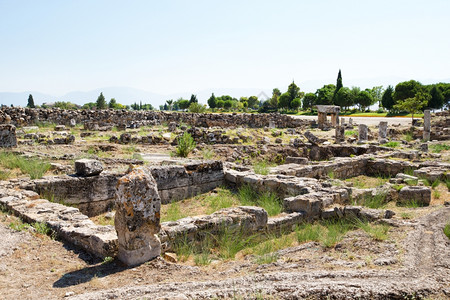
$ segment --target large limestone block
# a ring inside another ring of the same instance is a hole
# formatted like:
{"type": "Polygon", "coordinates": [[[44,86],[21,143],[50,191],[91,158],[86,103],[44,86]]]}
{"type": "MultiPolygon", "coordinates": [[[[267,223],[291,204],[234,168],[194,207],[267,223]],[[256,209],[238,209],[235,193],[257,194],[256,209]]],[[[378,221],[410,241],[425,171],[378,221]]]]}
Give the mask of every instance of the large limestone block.
{"type": "Polygon", "coordinates": [[[117,232],[119,245],[118,250],[118,258],[127,265],[137,265],[159,256],[161,252],[161,244],[157,235],[160,230],[160,211],[161,201],[158,192],[156,182],[152,176],[150,170],[146,168],[137,168],[125,176],[119,179],[117,186],[115,203],[116,201],[115,227],[117,232]]]}
{"type": "Polygon", "coordinates": [[[403,204],[408,204],[408,203],[413,201],[417,202],[418,205],[423,206],[428,206],[431,200],[431,189],[427,187],[419,186],[407,186],[405,187],[404,187],[400,190],[399,195],[398,201],[403,204]]]}
{"type": "Polygon", "coordinates": [[[96,160],[90,159],[81,159],[76,161],[75,162],[75,170],[77,175],[85,177],[98,175],[103,171],[103,167],[101,162],[96,160]]]}
{"type": "Polygon", "coordinates": [[[16,128],[14,125],[8,124],[1,124],[0,127],[0,147],[6,148],[15,147],[17,144],[16,132],[16,128]]]}

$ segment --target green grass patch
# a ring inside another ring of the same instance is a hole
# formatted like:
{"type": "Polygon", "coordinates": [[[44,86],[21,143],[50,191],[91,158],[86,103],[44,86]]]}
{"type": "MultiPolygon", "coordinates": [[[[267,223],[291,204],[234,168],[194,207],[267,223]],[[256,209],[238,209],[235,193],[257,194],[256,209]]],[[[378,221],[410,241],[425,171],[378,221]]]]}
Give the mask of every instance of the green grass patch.
{"type": "Polygon", "coordinates": [[[378,225],[370,224],[369,222],[358,219],[355,220],[357,227],[362,229],[371,236],[374,240],[381,241],[386,240],[388,237],[389,226],[384,224],[378,225]]]}
{"type": "Polygon", "coordinates": [[[217,190],[217,194],[212,194],[207,196],[202,202],[206,205],[208,206],[207,213],[210,214],[221,209],[228,208],[233,206],[239,204],[238,201],[237,197],[234,195],[228,190],[224,188],[222,188],[217,190]]]}
{"type": "Polygon", "coordinates": [[[258,161],[253,164],[253,169],[256,174],[264,175],[268,175],[270,170],[270,168],[267,162],[268,161],[263,160],[262,161],[258,161]]]}
{"type": "Polygon", "coordinates": [[[376,209],[383,208],[386,204],[386,197],[387,195],[383,193],[379,193],[379,194],[369,196],[364,199],[362,205],[369,208],[376,209]]]}
{"type": "Polygon", "coordinates": [[[350,136],[357,135],[357,131],[353,130],[348,130],[350,131],[345,131],[345,136],[350,136]]]}
{"type": "Polygon", "coordinates": [[[187,215],[183,212],[181,211],[179,202],[173,202],[169,204],[168,205],[167,213],[166,214],[161,216],[161,222],[174,221],[187,217],[187,215]]]}
{"type": "Polygon", "coordinates": [[[450,239],[450,222],[445,225],[443,230],[445,235],[450,239]]]}
{"type": "Polygon", "coordinates": [[[399,146],[399,142],[395,141],[391,141],[387,143],[382,145],[383,146],[393,148],[395,148],[399,146]]]}
{"type": "Polygon", "coordinates": [[[431,149],[433,153],[439,153],[445,150],[446,151],[450,150],[450,145],[444,144],[434,144],[429,146],[431,149]]]}
{"type": "MultiPolygon", "coordinates": [[[[13,169],[18,169],[24,174],[29,175],[31,179],[37,179],[42,177],[50,168],[50,164],[46,161],[41,159],[33,158],[26,158],[22,156],[9,152],[0,152],[0,166],[4,168],[12,170],[13,169]]],[[[5,174],[4,175],[8,175],[9,170],[4,170],[5,174]]]]}
{"type": "Polygon", "coordinates": [[[283,209],[281,200],[276,193],[265,191],[267,192],[259,192],[254,189],[249,185],[245,185],[238,189],[238,197],[240,201],[241,205],[248,206],[258,206],[264,208],[270,216],[278,215],[283,209]]]}
{"type": "Polygon", "coordinates": [[[404,140],[408,142],[411,142],[413,139],[413,134],[411,132],[407,132],[404,136],[404,140]]]}

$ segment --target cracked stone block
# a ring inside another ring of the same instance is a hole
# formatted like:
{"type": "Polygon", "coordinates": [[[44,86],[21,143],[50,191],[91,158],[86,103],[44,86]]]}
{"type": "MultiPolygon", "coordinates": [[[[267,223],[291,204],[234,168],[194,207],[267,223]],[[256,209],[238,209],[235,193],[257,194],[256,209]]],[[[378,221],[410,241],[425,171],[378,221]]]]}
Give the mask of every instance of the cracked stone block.
{"type": "Polygon", "coordinates": [[[159,256],[161,252],[161,243],[157,235],[160,230],[160,213],[161,201],[158,192],[156,182],[148,168],[138,168],[118,180],[115,202],[116,204],[115,227],[118,237],[118,258],[124,263],[129,266],[138,265],[159,256]]]}
{"type": "Polygon", "coordinates": [[[0,127],[0,147],[6,148],[15,147],[17,144],[16,132],[16,128],[14,125],[8,124],[1,124],[0,127]]]}
{"type": "Polygon", "coordinates": [[[77,175],[84,177],[99,175],[103,170],[103,167],[101,162],[97,160],[89,159],[81,159],[76,161],[75,162],[75,170],[77,175]]]}

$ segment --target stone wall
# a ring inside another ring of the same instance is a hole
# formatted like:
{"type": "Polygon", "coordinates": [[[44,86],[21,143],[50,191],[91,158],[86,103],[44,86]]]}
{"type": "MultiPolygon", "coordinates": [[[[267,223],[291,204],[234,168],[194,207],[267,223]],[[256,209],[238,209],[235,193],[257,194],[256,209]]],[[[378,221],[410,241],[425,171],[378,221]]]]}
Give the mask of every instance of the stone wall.
{"type": "Polygon", "coordinates": [[[311,122],[307,120],[296,119],[289,116],[276,113],[266,114],[214,114],[208,113],[204,114],[192,113],[172,113],[156,111],[140,111],[118,110],[107,109],[105,110],[76,110],[48,109],[39,109],[2,107],[0,111],[0,123],[4,123],[11,118],[11,123],[17,126],[22,126],[33,125],[37,122],[50,122],[63,125],[70,125],[72,119],[77,123],[87,123],[89,128],[99,128],[111,126],[118,126],[137,127],[145,125],[154,125],[173,122],[186,124],[198,127],[212,127],[216,126],[224,128],[233,127],[245,127],[256,128],[269,127],[269,125],[274,125],[279,128],[308,126],[311,122]]]}
{"type": "MultiPolygon", "coordinates": [[[[118,180],[124,174],[105,174],[103,173],[97,176],[85,177],[72,176],[66,175],[54,177],[47,177],[31,181],[25,181],[20,184],[21,188],[34,191],[43,197],[52,198],[56,202],[60,202],[69,205],[75,205],[84,213],[89,216],[94,216],[114,208],[114,194],[118,180]]],[[[224,176],[222,162],[218,161],[196,161],[180,165],[158,166],[150,167],[152,175],[157,182],[158,190],[162,203],[166,204],[172,201],[177,201],[203,193],[205,193],[223,184],[224,176]]]]}
{"type": "Polygon", "coordinates": [[[2,148],[6,148],[15,147],[17,144],[16,131],[16,127],[12,125],[8,124],[1,124],[0,127],[0,147],[2,148]]]}

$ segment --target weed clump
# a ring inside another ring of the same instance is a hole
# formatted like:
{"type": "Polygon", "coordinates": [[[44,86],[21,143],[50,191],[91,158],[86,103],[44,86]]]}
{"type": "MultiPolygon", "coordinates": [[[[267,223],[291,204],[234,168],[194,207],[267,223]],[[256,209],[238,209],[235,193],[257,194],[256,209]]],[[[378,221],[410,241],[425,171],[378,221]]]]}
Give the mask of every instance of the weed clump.
{"type": "Polygon", "coordinates": [[[196,144],[194,140],[190,134],[186,132],[184,132],[182,136],[177,139],[176,155],[180,157],[187,157],[194,148],[195,150],[196,144]]]}
{"type": "Polygon", "coordinates": [[[243,185],[238,191],[238,197],[242,205],[252,206],[254,205],[259,206],[263,208],[267,211],[268,215],[271,216],[277,215],[282,212],[283,207],[282,206],[281,200],[278,195],[272,192],[259,192],[254,189],[248,185],[243,185]]]}

